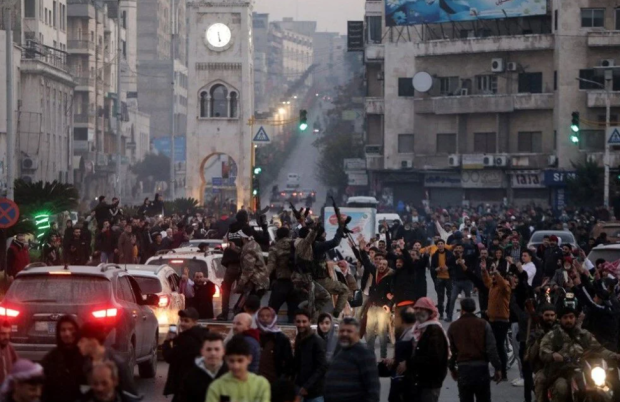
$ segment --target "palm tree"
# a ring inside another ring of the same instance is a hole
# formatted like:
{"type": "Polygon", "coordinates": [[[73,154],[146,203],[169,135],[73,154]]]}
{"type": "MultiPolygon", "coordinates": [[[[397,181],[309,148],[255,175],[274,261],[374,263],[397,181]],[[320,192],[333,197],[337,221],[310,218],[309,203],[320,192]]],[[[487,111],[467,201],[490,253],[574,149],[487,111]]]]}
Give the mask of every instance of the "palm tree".
{"type": "Polygon", "coordinates": [[[71,184],[61,183],[57,181],[49,182],[38,182],[28,183],[20,179],[15,181],[15,202],[19,205],[22,216],[28,216],[37,213],[44,212],[51,215],[73,210],[79,205],[79,194],[77,189],[71,184]]]}

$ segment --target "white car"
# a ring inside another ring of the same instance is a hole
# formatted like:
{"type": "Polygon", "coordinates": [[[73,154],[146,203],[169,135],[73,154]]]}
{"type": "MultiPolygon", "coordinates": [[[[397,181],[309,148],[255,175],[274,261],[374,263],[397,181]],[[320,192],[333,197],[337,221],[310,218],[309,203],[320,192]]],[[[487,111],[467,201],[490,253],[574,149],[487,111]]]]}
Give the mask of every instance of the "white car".
{"type": "Polygon", "coordinates": [[[611,244],[607,245],[600,245],[592,249],[586,258],[595,266],[597,259],[603,259],[607,262],[612,262],[620,260],[620,244],[611,244]]]}
{"type": "Polygon", "coordinates": [[[287,176],[287,180],[286,187],[289,188],[297,188],[300,186],[301,182],[301,177],[299,174],[295,173],[289,173],[287,176]]]}
{"type": "Polygon", "coordinates": [[[163,265],[127,265],[127,271],[131,277],[135,279],[139,286],[142,294],[155,294],[159,296],[159,302],[157,306],[151,306],[159,324],[159,344],[162,344],[169,331],[169,326],[178,324],[178,312],[185,309],[185,298],[179,291],[180,277],[173,268],[165,264],[163,265]]]}
{"type": "Polygon", "coordinates": [[[195,252],[190,251],[181,253],[176,252],[172,250],[166,254],[157,255],[147,260],[146,265],[159,265],[166,264],[173,268],[177,275],[182,276],[184,268],[188,268],[190,278],[193,278],[196,272],[202,272],[207,280],[211,282],[217,286],[218,290],[221,286],[224,278],[225,268],[221,264],[222,254],[215,254],[195,252]]]}

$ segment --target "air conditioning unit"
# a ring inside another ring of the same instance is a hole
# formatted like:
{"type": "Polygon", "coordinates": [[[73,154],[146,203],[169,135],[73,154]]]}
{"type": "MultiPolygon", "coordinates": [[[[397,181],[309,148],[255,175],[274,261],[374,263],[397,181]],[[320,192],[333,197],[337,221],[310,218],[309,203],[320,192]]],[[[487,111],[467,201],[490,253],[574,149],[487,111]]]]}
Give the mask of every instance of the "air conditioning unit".
{"type": "Polygon", "coordinates": [[[38,159],[36,158],[28,157],[24,157],[21,161],[21,166],[22,170],[30,170],[28,171],[36,170],[38,167],[38,159]]]}
{"type": "Polygon", "coordinates": [[[456,154],[449,155],[448,162],[449,166],[454,167],[459,167],[461,164],[461,156],[456,154]]]}
{"type": "Polygon", "coordinates": [[[468,96],[468,88],[461,88],[459,91],[459,95],[462,96],[468,96]]]}
{"type": "Polygon", "coordinates": [[[518,67],[518,63],[514,62],[508,62],[506,68],[507,72],[508,71],[514,72],[517,71],[518,67]]]}
{"type": "Polygon", "coordinates": [[[494,158],[494,166],[502,166],[504,167],[508,165],[508,157],[505,155],[495,155],[494,158]]]}
{"type": "Polygon", "coordinates": [[[406,160],[401,160],[400,164],[400,168],[403,169],[411,169],[413,166],[413,160],[411,159],[404,159],[406,160]]]}
{"type": "Polygon", "coordinates": [[[382,71],[377,73],[377,80],[379,81],[383,81],[384,79],[384,72],[382,71]]]}
{"type": "Polygon", "coordinates": [[[485,167],[489,167],[494,166],[495,159],[494,156],[490,155],[485,155],[483,158],[483,164],[485,167]]]}
{"type": "Polygon", "coordinates": [[[492,61],[491,68],[492,72],[497,72],[495,73],[504,72],[505,68],[505,66],[504,59],[500,58],[493,58],[492,61]]]}
{"type": "Polygon", "coordinates": [[[553,167],[557,166],[558,162],[558,159],[556,155],[550,155],[549,154],[547,163],[549,167],[553,167]]]}
{"type": "Polygon", "coordinates": [[[29,184],[34,182],[34,177],[31,175],[22,175],[21,178],[25,183],[29,184]]]}
{"type": "Polygon", "coordinates": [[[613,59],[602,59],[600,63],[600,67],[614,67],[615,65],[615,60],[613,59]]]}

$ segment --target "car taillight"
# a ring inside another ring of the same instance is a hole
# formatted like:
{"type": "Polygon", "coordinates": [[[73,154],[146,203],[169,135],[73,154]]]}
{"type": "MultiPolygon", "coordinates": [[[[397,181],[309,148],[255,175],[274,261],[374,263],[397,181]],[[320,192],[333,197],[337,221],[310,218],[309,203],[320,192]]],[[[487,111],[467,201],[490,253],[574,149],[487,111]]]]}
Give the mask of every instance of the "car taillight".
{"type": "Polygon", "coordinates": [[[167,307],[170,303],[170,298],[166,295],[160,295],[159,298],[158,307],[167,307]]]}
{"type": "Polygon", "coordinates": [[[105,318],[116,317],[119,311],[115,308],[110,309],[96,310],[92,312],[92,315],[96,318],[100,319],[105,318]]]}
{"type": "Polygon", "coordinates": [[[21,313],[18,311],[13,309],[2,307],[0,307],[0,317],[10,318],[14,318],[18,316],[21,313]]]}

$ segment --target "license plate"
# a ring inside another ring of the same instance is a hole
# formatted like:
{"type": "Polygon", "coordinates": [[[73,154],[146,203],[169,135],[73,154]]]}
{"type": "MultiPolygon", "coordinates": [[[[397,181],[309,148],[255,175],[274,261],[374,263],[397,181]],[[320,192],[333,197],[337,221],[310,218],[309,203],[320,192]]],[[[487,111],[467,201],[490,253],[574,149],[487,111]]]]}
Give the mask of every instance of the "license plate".
{"type": "Polygon", "coordinates": [[[35,322],[35,331],[38,332],[44,332],[50,334],[55,334],[56,332],[56,322],[42,321],[37,321],[39,322],[35,322]]]}

